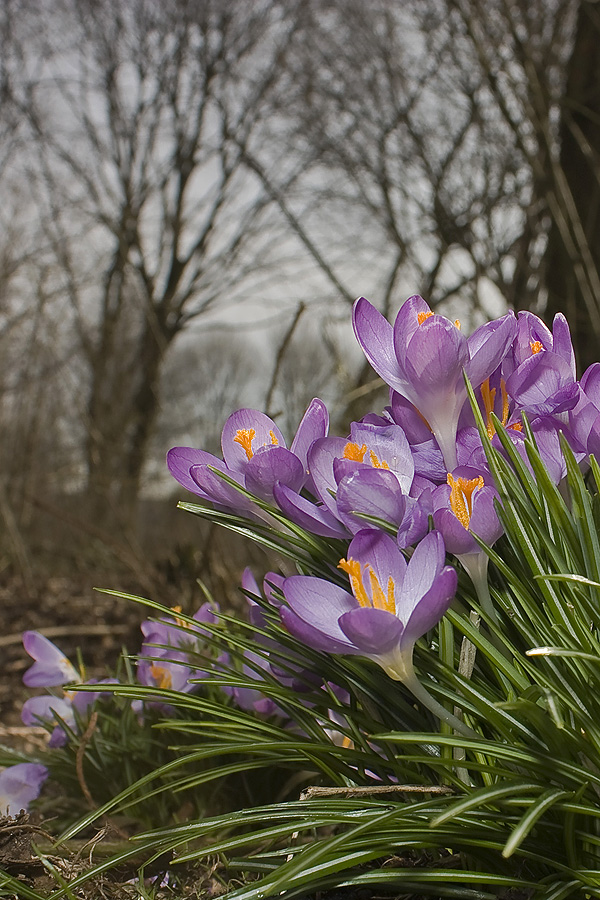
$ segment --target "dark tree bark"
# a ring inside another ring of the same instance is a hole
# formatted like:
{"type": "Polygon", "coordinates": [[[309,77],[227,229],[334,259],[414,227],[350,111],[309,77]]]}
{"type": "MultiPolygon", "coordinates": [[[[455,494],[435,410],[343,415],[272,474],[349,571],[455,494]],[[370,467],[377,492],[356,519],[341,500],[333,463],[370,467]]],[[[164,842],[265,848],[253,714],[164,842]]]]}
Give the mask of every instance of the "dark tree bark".
{"type": "Polygon", "coordinates": [[[572,209],[561,203],[558,215],[554,214],[546,255],[546,283],[548,294],[546,316],[549,322],[557,311],[563,311],[567,315],[581,372],[597,359],[600,342],[600,300],[594,284],[600,270],[600,9],[596,3],[580,0],[575,35],[566,78],[561,113],[560,142],[560,169],[563,173],[568,200],[572,200],[572,209]]]}

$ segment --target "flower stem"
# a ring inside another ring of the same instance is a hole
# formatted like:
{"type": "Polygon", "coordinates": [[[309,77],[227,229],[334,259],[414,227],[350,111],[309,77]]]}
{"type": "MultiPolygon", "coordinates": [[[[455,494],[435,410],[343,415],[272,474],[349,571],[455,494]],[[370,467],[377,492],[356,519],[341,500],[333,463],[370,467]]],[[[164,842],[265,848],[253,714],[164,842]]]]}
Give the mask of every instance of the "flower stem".
{"type": "Polygon", "coordinates": [[[466,737],[473,738],[481,738],[479,734],[467,726],[458,718],[434,698],[418,679],[411,665],[411,671],[407,671],[402,679],[402,681],[420,703],[421,703],[441,721],[445,722],[458,733],[466,737]]]}
{"type": "Polygon", "coordinates": [[[483,611],[489,620],[496,625],[500,625],[497,612],[493,604],[489,588],[488,577],[488,569],[489,557],[482,551],[474,553],[461,554],[457,556],[463,567],[471,579],[479,602],[483,611]]]}

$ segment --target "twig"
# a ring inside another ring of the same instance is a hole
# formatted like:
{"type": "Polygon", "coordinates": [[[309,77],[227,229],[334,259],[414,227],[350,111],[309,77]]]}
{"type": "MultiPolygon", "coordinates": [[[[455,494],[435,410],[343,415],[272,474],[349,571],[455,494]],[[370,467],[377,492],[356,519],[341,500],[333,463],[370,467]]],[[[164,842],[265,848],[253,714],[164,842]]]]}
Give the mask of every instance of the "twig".
{"type": "Polygon", "coordinates": [[[311,799],[315,797],[342,796],[353,798],[403,793],[445,794],[445,795],[454,793],[454,788],[444,785],[419,785],[403,784],[398,785],[361,786],[351,787],[334,787],[310,786],[303,791],[300,796],[301,801],[311,799]]]}
{"type": "MultiPolygon", "coordinates": [[[[423,785],[404,784],[400,785],[381,785],[375,786],[335,787],[309,786],[300,795],[300,802],[318,797],[337,797],[342,796],[350,799],[355,798],[396,794],[429,794],[446,795],[454,793],[454,788],[444,785],[423,785]]],[[[294,831],[291,836],[291,844],[295,843],[299,835],[299,831],[294,831]]],[[[293,853],[289,853],[286,859],[287,862],[293,858],[293,853]]]]}

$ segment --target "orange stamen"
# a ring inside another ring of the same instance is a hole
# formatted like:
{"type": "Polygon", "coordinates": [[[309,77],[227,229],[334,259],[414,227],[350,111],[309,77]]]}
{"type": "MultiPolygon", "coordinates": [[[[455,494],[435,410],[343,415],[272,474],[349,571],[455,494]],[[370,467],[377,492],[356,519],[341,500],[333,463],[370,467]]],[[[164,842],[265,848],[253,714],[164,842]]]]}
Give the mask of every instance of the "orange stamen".
{"type": "Polygon", "coordinates": [[[506,388],[506,382],[502,378],[500,383],[502,398],[502,424],[506,425],[509,415],[509,407],[508,394],[506,388]]]}
{"type": "Polygon", "coordinates": [[[369,451],[369,456],[371,464],[374,468],[378,468],[389,469],[389,464],[384,460],[380,460],[377,456],[373,451],[369,451]]]}
{"type": "MultiPolygon", "coordinates": [[[[486,429],[490,440],[495,436],[496,430],[491,419],[491,414],[494,410],[494,405],[496,394],[496,388],[490,388],[488,377],[482,384],[480,389],[486,415],[486,429]]],[[[500,385],[502,400],[502,425],[505,427],[509,416],[509,403],[505,380],[501,378],[500,385]]]]}
{"type": "Polygon", "coordinates": [[[274,446],[278,446],[279,443],[277,438],[273,430],[270,430],[269,433],[271,440],[271,444],[274,446]]]}
{"type": "Polygon", "coordinates": [[[481,394],[486,415],[486,430],[491,441],[495,434],[495,429],[491,419],[491,414],[493,410],[496,392],[495,388],[490,389],[489,378],[488,378],[481,384],[481,394]]]}
{"type": "Polygon", "coordinates": [[[172,677],[170,672],[163,667],[153,664],[150,670],[157,687],[165,689],[171,689],[172,685],[172,677]]]}
{"type": "Polygon", "coordinates": [[[394,585],[391,575],[388,580],[387,591],[387,597],[384,593],[377,577],[373,570],[369,565],[369,576],[371,584],[372,602],[374,608],[385,610],[395,615],[396,608],[395,606],[394,585]]]}
{"type": "Polygon", "coordinates": [[[339,568],[346,572],[349,576],[352,590],[356,599],[362,607],[371,607],[371,602],[363,583],[360,563],[352,559],[341,559],[338,565],[339,568]]]}
{"type": "Polygon", "coordinates": [[[459,330],[461,330],[461,325],[460,320],[456,319],[454,322],[455,326],[459,330]]]}
{"type": "Polygon", "coordinates": [[[233,442],[240,444],[245,451],[249,461],[253,457],[252,442],[255,436],[255,429],[239,429],[234,437],[233,442]]]}
{"type": "Polygon", "coordinates": [[[523,428],[522,423],[516,422],[507,427],[511,429],[516,431],[521,432],[523,428]]]}
{"type": "Polygon", "coordinates": [[[337,567],[349,574],[352,590],[355,597],[361,606],[385,610],[394,614],[396,610],[393,579],[389,576],[386,595],[383,590],[379,581],[372,567],[368,564],[365,568],[368,572],[371,591],[371,598],[365,587],[360,563],[356,560],[350,559],[341,559],[337,567]]]}
{"type": "Polygon", "coordinates": [[[367,451],[367,445],[365,444],[359,447],[358,443],[348,442],[344,449],[344,454],[343,458],[359,462],[364,462],[364,457],[367,451]]]}
{"type": "Polygon", "coordinates": [[[419,312],[417,317],[418,319],[418,324],[421,325],[428,318],[433,315],[433,312],[429,311],[427,312],[419,312]]]}
{"type": "Polygon", "coordinates": [[[452,510],[457,518],[464,528],[468,530],[472,513],[473,497],[474,492],[485,485],[482,475],[470,480],[460,477],[455,480],[452,475],[448,472],[447,481],[451,488],[450,505],[452,510]]]}
{"type": "Polygon", "coordinates": [[[530,346],[532,354],[532,356],[544,350],[543,344],[539,340],[535,340],[537,341],[530,342],[530,346]]]}

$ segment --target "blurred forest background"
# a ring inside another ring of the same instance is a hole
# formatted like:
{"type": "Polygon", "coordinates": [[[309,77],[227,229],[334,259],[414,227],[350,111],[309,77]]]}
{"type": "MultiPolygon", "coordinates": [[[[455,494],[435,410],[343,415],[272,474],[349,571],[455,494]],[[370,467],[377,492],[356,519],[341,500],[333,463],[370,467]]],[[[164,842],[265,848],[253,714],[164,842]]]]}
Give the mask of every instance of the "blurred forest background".
{"type": "Polygon", "coordinates": [[[549,321],[560,308],[570,319],[581,370],[600,356],[600,3],[589,0],[22,0],[2,0],[0,12],[0,577],[18,607],[40,596],[51,579],[77,579],[169,600],[200,576],[218,597],[232,596],[250,550],[175,508],[178,492],[165,473],[164,452],[181,443],[218,452],[221,427],[230,411],[247,404],[264,410],[291,436],[309,399],[320,395],[331,408],[334,429],[344,432],[351,418],[384,404],[387,394],[352,344],[350,304],[362,294],[392,317],[405,297],[420,292],[437,310],[460,316],[465,331],[508,308],[531,309],[549,321]]]}

